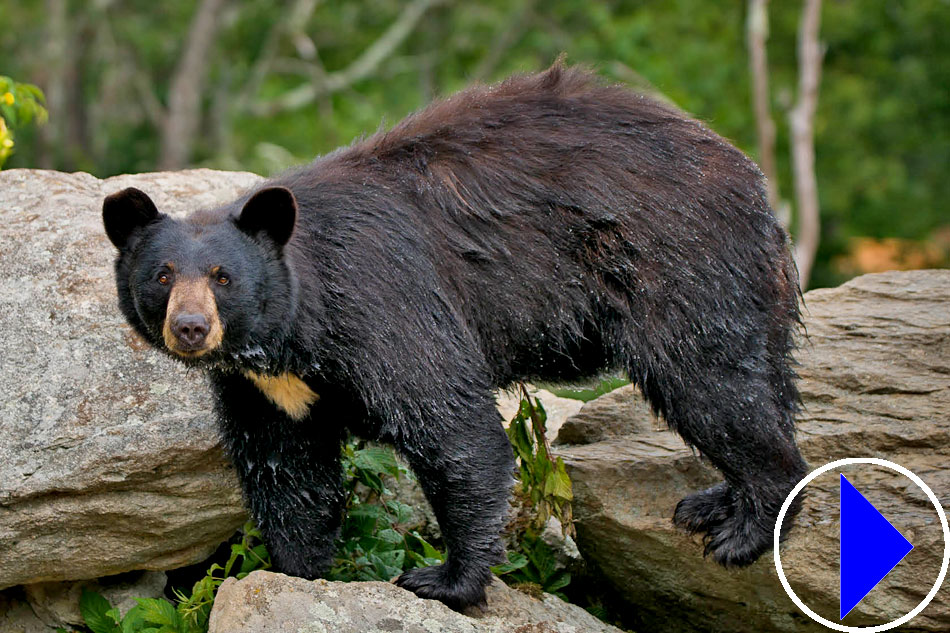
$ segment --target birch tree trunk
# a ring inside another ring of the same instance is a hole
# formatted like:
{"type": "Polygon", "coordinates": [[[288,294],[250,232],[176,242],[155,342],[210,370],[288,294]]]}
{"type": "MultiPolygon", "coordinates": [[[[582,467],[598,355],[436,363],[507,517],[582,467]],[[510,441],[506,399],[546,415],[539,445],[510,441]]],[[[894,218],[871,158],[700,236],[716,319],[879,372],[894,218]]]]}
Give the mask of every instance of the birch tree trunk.
{"type": "Polygon", "coordinates": [[[752,87],[753,106],[757,130],[759,163],[766,178],[768,199],[771,207],[776,213],[779,209],[779,189],[775,155],[776,127],[771,114],[766,43],[768,38],[768,0],[749,0],[748,6],[747,39],[752,87]]]}
{"type": "Polygon", "coordinates": [[[801,288],[805,289],[808,284],[820,237],[819,208],[818,195],[814,164],[814,117],[818,96],[822,58],[822,53],[818,39],[821,8],[821,0],[805,0],[798,36],[798,55],[799,77],[798,101],[790,113],[792,163],[794,179],[797,219],[795,258],[799,271],[801,288]]]}

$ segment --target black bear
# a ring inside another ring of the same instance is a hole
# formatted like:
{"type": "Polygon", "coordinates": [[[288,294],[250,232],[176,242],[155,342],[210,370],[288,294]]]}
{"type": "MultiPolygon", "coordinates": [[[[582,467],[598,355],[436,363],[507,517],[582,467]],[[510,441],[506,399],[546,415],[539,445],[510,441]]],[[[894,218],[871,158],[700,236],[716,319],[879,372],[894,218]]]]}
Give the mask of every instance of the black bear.
{"type": "Polygon", "coordinates": [[[448,552],[445,564],[403,573],[397,584],[458,609],[484,600],[490,569],[503,555],[500,539],[513,472],[513,455],[493,400],[493,389],[526,379],[565,380],[617,367],[625,371],[674,430],[723,472],[725,482],[680,501],[673,520],[690,531],[706,533],[706,552],[723,565],[747,565],[770,547],[778,509],[806,468],[794,441],[793,420],[799,398],[789,358],[799,317],[797,276],[784,231],[769,211],[760,171],[748,158],[702,124],[650,99],[602,82],[588,71],[556,65],[544,72],[470,89],[413,114],[394,127],[262,184],[233,203],[179,220],[160,214],[146,193],[130,188],[107,197],[103,207],[105,230],[119,252],[115,267],[119,304],[127,320],[154,346],[211,374],[224,439],[277,570],[313,579],[331,562],[343,504],[339,450],[347,432],[392,444],[405,456],[434,508],[448,552]]]}

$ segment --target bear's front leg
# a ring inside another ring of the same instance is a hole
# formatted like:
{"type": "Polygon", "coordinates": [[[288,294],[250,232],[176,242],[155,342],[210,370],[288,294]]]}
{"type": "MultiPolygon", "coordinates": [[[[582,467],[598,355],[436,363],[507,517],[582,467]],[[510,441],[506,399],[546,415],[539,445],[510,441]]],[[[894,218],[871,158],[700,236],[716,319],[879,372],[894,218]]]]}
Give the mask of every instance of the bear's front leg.
{"type": "Polygon", "coordinates": [[[438,411],[439,424],[422,424],[394,439],[398,449],[407,459],[435,513],[447,550],[446,562],[441,565],[407,571],[395,583],[425,598],[436,599],[457,610],[485,602],[485,587],[491,580],[490,566],[502,562],[505,550],[499,537],[508,513],[508,497],[513,481],[514,463],[513,452],[492,398],[479,395],[451,410],[438,411]]]}
{"type": "Polygon", "coordinates": [[[295,421],[272,404],[250,381],[238,374],[213,375],[220,423],[226,445],[235,466],[248,506],[264,537],[275,571],[310,579],[317,578],[326,571],[333,559],[345,501],[340,460],[343,436],[342,427],[331,420],[318,424],[309,417],[295,421]]]}

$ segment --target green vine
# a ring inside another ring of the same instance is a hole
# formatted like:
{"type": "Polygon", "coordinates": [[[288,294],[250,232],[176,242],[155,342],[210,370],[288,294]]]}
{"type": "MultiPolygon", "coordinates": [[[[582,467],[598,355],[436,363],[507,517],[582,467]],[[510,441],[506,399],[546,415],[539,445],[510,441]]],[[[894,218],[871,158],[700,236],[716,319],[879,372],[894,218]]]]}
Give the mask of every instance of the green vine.
{"type": "Polygon", "coordinates": [[[572,484],[562,459],[552,457],[550,446],[546,436],[547,415],[539,398],[533,401],[523,383],[520,387],[522,397],[518,411],[510,423],[507,432],[518,461],[520,486],[516,491],[528,516],[528,524],[519,530],[517,551],[508,551],[508,562],[492,568],[493,572],[509,584],[532,595],[538,595],[543,592],[552,593],[566,600],[566,596],[559,591],[571,582],[571,573],[558,568],[552,549],[538,536],[551,516],[559,519],[564,535],[574,536],[574,529],[571,502],[573,498],[572,484]]]}

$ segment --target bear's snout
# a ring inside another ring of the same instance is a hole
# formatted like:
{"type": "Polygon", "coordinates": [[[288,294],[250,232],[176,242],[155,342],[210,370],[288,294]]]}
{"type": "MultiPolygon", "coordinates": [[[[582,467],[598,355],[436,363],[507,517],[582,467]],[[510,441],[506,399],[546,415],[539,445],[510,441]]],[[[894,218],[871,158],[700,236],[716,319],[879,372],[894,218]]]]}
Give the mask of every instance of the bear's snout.
{"type": "Polygon", "coordinates": [[[179,343],[179,348],[183,351],[189,351],[198,349],[202,347],[209,332],[210,327],[206,318],[200,314],[181,314],[176,317],[171,327],[172,332],[179,343]]]}
{"type": "Polygon", "coordinates": [[[185,278],[176,280],[169,297],[163,329],[163,337],[168,350],[182,357],[194,358],[216,349],[223,341],[223,328],[218,315],[215,297],[206,278],[185,278]]]}

